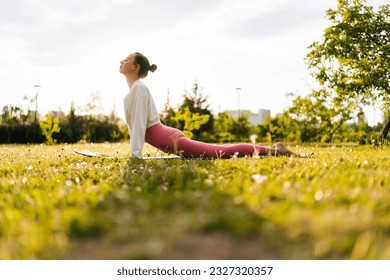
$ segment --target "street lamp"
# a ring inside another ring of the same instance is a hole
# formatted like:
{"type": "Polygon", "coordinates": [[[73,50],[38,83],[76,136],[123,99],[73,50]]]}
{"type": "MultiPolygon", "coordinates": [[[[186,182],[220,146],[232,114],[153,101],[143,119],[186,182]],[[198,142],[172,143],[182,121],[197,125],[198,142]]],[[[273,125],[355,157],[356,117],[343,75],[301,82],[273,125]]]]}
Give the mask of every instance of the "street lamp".
{"type": "Polygon", "coordinates": [[[236,89],[238,101],[238,111],[237,115],[239,119],[240,117],[240,95],[241,89],[242,88],[238,87],[236,89]]]}
{"type": "Polygon", "coordinates": [[[238,134],[240,134],[240,121],[241,123],[240,118],[240,95],[241,89],[242,88],[238,87],[236,89],[237,94],[238,108],[237,117],[238,115],[237,121],[238,119],[238,134]]]}
{"type": "Polygon", "coordinates": [[[37,124],[37,120],[38,104],[38,97],[39,91],[41,87],[40,85],[34,85],[35,93],[36,93],[35,98],[36,107],[35,114],[35,125],[37,124]]]}

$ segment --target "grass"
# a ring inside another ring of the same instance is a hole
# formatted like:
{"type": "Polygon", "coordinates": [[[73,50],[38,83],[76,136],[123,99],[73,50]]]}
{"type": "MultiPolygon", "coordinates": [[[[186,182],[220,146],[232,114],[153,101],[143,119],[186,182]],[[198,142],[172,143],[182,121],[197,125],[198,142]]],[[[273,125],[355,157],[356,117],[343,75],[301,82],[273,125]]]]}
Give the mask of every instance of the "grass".
{"type": "MultiPolygon", "coordinates": [[[[313,146],[292,148],[301,152],[313,151],[315,156],[305,159],[280,157],[219,160],[129,160],[128,143],[114,144],[92,144],[55,146],[33,145],[5,145],[0,147],[0,259],[390,259],[390,157],[390,148],[365,146],[317,147],[313,146]],[[114,158],[88,158],[75,154],[72,150],[85,148],[114,156],[114,158]]],[[[151,154],[156,151],[148,147],[151,154]]]]}

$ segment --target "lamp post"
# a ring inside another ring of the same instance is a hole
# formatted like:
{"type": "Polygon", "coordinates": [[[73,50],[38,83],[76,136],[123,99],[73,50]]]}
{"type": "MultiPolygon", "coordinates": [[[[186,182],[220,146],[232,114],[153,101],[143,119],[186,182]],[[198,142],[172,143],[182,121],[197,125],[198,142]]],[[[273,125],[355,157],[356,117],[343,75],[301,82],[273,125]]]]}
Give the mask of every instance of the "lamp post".
{"type": "Polygon", "coordinates": [[[236,88],[237,95],[238,109],[237,113],[238,119],[237,118],[238,122],[238,135],[240,132],[240,121],[241,123],[240,118],[240,98],[241,88],[239,87],[236,88]]]}
{"type": "Polygon", "coordinates": [[[40,85],[34,85],[35,93],[36,93],[35,98],[35,102],[36,106],[34,122],[36,126],[37,123],[37,119],[38,105],[38,97],[39,91],[41,87],[40,85]]]}
{"type": "Polygon", "coordinates": [[[239,87],[236,88],[237,96],[238,107],[238,111],[237,115],[239,119],[240,117],[240,96],[241,88],[239,87]]]}

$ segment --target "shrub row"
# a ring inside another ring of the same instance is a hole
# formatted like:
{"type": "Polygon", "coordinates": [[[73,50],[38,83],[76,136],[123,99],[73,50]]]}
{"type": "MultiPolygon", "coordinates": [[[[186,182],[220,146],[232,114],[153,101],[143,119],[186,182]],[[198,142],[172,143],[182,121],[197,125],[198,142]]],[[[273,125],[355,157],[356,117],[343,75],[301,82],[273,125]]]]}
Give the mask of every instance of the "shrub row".
{"type": "Polygon", "coordinates": [[[31,124],[0,124],[0,143],[4,144],[5,143],[25,144],[28,143],[41,143],[45,141],[40,129],[39,125],[31,124]]]}
{"type": "MultiPolygon", "coordinates": [[[[122,141],[128,137],[127,127],[121,127],[120,125],[110,122],[106,119],[98,119],[82,116],[77,116],[71,120],[65,119],[59,123],[60,129],[60,133],[54,133],[53,136],[54,141],[58,143],[76,143],[83,140],[89,142],[101,143],[102,142],[111,142],[122,141]]],[[[38,124],[0,124],[0,144],[6,144],[13,143],[17,144],[38,143],[44,143],[46,139],[42,134],[41,130],[38,124]]]]}

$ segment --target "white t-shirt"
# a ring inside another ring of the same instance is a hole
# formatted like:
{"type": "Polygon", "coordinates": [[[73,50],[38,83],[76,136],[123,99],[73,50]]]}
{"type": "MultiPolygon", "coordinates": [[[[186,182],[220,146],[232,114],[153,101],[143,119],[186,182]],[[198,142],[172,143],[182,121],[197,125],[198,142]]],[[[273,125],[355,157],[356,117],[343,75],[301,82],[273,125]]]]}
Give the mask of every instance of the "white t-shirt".
{"type": "Polygon", "coordinates": [[[160,122],[160,118],[154,102],[153,98],[145,84],[142,81],[138,80],[131,85],[130,92],[124,97],[124,109],[125,117],[130,135],[130,152],[132,157],[142,158],[142,151],[145,140],[146,129],[160,122]]]}

